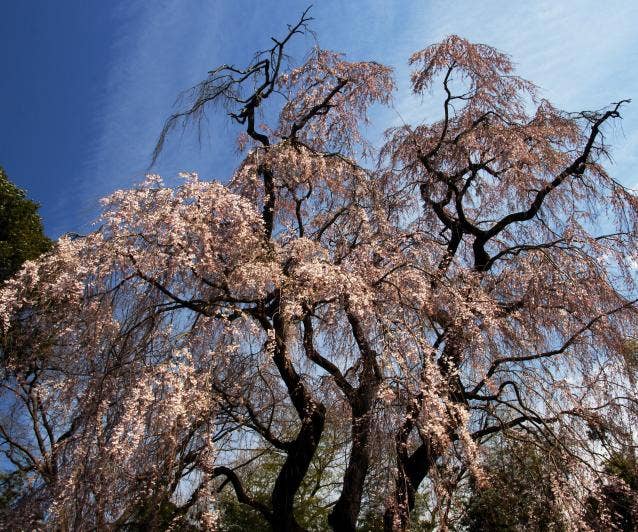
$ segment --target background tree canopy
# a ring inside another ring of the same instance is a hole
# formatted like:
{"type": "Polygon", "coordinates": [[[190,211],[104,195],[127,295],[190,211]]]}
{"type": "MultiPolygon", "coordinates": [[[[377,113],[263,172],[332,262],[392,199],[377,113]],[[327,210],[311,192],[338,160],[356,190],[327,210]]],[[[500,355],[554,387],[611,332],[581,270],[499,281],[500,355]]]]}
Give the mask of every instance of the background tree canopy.
{"type": "Polygon", "coordinates": [[[0,166],[0,284],[19,270],[20,266],[27,260],[34,259],[51,248],[51,242],[43,233],[42,221],[38,213],[38,205],[27,198],[25,192],[21,190],[10,181],[3,168],[0,166]]]}

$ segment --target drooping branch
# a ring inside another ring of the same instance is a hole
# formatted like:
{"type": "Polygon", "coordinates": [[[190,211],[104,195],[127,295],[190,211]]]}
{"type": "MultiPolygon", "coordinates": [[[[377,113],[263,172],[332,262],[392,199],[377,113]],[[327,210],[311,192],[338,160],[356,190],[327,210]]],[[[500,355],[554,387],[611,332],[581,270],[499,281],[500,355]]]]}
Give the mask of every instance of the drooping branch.
{"type": "Polygon", "coordinates": [[[212,474],[213,477],[223,476],[227,478],[233,486],[238,502],[245,504],[256,510],[264,516],[268,522],[273,522],[273,513],[264,505],[247,494],[237,474],[230,468],[223,466],[218,466],[213,469],[212,474]]]}
{"type": "Polygon", "coordinates": [[[289,138],[294,139],[297,133],[304,128],[305,125],[315,116],[328,113],[331,107],[330,102],[335,95],[348,83],[348,79],[338,79],[338,82],[332,90],[326,95],[322,101],[313,106],[300,118],[292,125],[289,138]]]}
{"type": "Polygon", "coordinates": [[[547,196],[569,178],[582,176],[587,168],[596,141],[601,133],[601,126],[611,118],[620,118],[619,110],[622,105],[629,102],[629,100],[621,100],[615,104],[601,115],[594,119],[586,142],[580,154],[561,172],[550,182],[537,192],[530,206],[525,210],[508,214],[488,229],[480,232],[475,239],[473,246],[475,257],[475,270],[485,271],[487,265],[491,263],[489,255],[485,252],[485,246],[489,240],[496,236],[512,224],[530,220],[538,214],[547,196]]]}
{"type": "Polygon", "coordinates": [[[269,97],[275,89],[285,55],[285,48],[292,37],[306,31],[308,22],[312,20],[308,15],[310,6],[303,13],[297,23],[288,27],[288,33],[280,40],[273,38],[274,46],[268,50],[258,53],[254,62],[244,69],[237,68],[231,65],[223,65],[209,72],[209,77],[191,89],[186,93],[195,100],[188,108],[169,117],[162,130],[153,152],[151,166],[155,163],[163,148],[168,134],[180,123],[186,124],[191,120],[200,120],[206,107],[212,103],[220,103],[229,107],[229,114],[238,124],[246,124],[248,135],[263,146],[269,146],[269,137],[255,130],[255,113],[263,101],[269,97]],[[246,82],[253,82],[257,86],[246,96],[241,93],[246,82]]]}
{"type": "Polygon", "coordinates": [[[347,381],[338,367],[320,354],[314,345],[314,329],[312,323],[312,319],[310,315],[306,314],[303,320],[304,328],[303,344],[307,357],[331,375],[338,386],[349,400],[353,399],[355,391],[351,384],[347,381]]]}
{"type": "Polygon", "coordinates": [[[551,357],[562,354],[566,351],[586,332],[591,330],[594,325],[603,319],[636,306],[638,299],[634,299],[609,311],[597,315],[590,320],[576,331],[558,348],[542,352],[529,355],[521,356],[501,357],[494,360],[486,372],[484,378],[468,393],[475,396],[481,389],[495,373],[502,364],[527,362],[551,357]]]}

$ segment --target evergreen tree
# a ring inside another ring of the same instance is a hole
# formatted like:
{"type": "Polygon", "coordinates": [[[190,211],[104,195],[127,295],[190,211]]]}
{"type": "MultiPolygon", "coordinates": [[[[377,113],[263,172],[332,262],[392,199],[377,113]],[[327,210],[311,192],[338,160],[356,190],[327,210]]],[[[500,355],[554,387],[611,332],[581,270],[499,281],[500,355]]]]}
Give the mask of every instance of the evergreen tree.
{"type": "Polygon", "coordinates": [[[604,465],[609,478],[601,485],[598,493],[590,497],[587,503],[586,522],[594,529],[630,532],[637,529],[638,525],[638,462],[631,451],[613,453],[604,465]]]}
{"type": "Polygon", "coordinates": [[[8,178],[3,168],[0,166],[0,284],[19,270],[22,264],[27,260],[35,258],[51,248],[51,241],[44,235],[42,221],[38,211],[39,205],[27,198],[25,192],[14,185],[8,178]]]}
{"type": "Polygon", "coordinates": [[[462,521],[465,529],[471,532],[479,532],[487,530],[510,531],[559,531],[567,529],[551,488],[552,457],[545,452],[527,443],[506,441],[493,447],[484,466],[489,478],[488,486],[474,486],[466,505],[466,513],[462,521]]]}

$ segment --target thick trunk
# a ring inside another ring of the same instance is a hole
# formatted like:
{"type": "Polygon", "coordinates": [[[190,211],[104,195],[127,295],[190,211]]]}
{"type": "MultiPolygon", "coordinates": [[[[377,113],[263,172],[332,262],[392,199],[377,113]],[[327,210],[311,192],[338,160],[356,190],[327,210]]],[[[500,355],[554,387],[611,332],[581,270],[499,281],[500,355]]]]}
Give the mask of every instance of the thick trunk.
{"type": "Polygon", "coordinates": [[[301,429],[288,450],[286,459],[276,480],[271,497],[273,517],[271,523],[274,532],[300,531],[304,529],[296,522],[293,510],[295,496],[307,472],[322,435],[325,419],[325,406],[313,398],[294,366],[288,354],[286,343],[286,327],[278,312],[271,315],[275,332],[273,360],[287,388],[289,396],[301,422],[301,429]]]}
{"type": "Polygon", "coordinates": [[[359,348],[363,362],[363,368],[361,373],[359,386],[349,398],[350,405],[352,409],[352,444],[347,468],[344,477],[341,494],[328,518],[330,526],[337,532],[355,532],[356,524],[359,515],[365,480],[369,469],[370,453],[369,443],[372,426],[372,408],[382,378],[380,370],[377,364],[377,354],[368,341],[359,318],[348,309],[347,314],[354,338],[359,348]]]}
{"type": "Polygon", "coordinates": [[[369,444],[371,427],[371,415],[370,411],[371,401],[366,401],[365,405],[357,410],[363,410],[363,412],[356,412],[353,408],[352,435],[352,445],[348,464],[345,474],[341,494],[329,517],[329,524],[337,532],[355,532],[356,524],[360,511],[365,479],[369,468],[370,454],[369,444]]]}
{"type": "Polygon", "coordinates": [[[278,476],[271,497],[273,518],[271,524],[274,532],[303,531],[302,527],[297,523],[293,512],[295,495],[299,488],[307,472],[319,442],[323,430],[325,418],[325,409],[323,405],[316,404],[313,411],[309,413],[302,423],[302,427],[297,437],[291,446],[286,459],[278,476]]]}
{"type": "MultiPolygon", "coordinates": [[[[395,486],[394,501],[386,510],[384,517],[384,532],[398,532],[407,530],[409,523],[409,517],[415,505],[415,498],[417,490],[429,472],[431,466],[440,455],[442,451],[437,444],[429,439],[421,443],[411,455],[408,451],[408,443],[410,434],[420,413],[422,397],[419,396],[407,413],[405,421],[398,433],[396,439],[397,465],[397,475],[395,486]]],[[[437,363],[442,375],[448,379],[449,385],[449,401],[457,403],[466,404],[465,396],[462,385],[456,373],[459,361],[459,350],[455,341],[449,339],[437,363]]],[[[451,436],[458,426],[458,419],[451,419],[447,429],[451,436]]]]}
{"type": "Polygon", "coordinates": [[[415,505],[415,495],[420,485],[428,474],[431,466],[436,457],[430,444],[423,443],[410,455],[404,452],[398,453],[397,462],[398,469],[395,487],[394,501],[392,505],[386,509],[384,516],[384,532],[401,532],[407,530],[411,513],[415,505]]]}

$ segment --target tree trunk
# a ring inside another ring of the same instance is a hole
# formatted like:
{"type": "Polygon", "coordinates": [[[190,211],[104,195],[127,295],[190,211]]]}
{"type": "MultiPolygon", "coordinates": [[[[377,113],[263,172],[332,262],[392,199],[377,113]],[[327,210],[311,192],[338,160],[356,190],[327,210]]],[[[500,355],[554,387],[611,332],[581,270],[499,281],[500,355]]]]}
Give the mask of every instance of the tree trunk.
{"type": "Polygon", "coordinates": [[[301,429],[287,452],[287,457],[276,480],[271,497],[273,516],[271,524],[275,532],[303,531],[302,527],[297,523],[293,513],[295,495],[304,479],[319,443],[323,431],[325,419],[325,406],[313,398],[294,367],[288,355],[286,343],[286,326],[278,312],[273,312],[271,317],[275,332],[273,360],[287,388],[292,403],[301,421],[301,429]]]}
{"type": "Polygon", "coordinates": [[[347,316],[352,328],[352,332],[361,354],[363,361],[363,367],[360,377],[360,383],[353,396],[349,398],[352,411],[352,443],[348,465],[344,477],[341,494],[335,506],[329,516],[329,523],[336,532],[354,532],[361,507],[361,502],[365,480],[368,472],[370,456],[369,442],[372,425],[372,409],[381,379],[381,374],[376,361],[378,355],[366,339],[363,327],[358,317],[348,310],[347,316]]]}
{"type": "Polygon", "coordinates": [[[409,456],[405,451],[398,452],[397,461],[398,470],[393,504],[389,506],[384,514],[384,532],[401,532],[407,530],[411,513],[415,505],[415,495],[420,485],[428,474],[432,463],[436,458],[429,443],[423,443],[409,456]]]}
{"type": "Polygon", "coordinates": [[[329,516],[329,524],[337,532],[354,532],[356,528],[356,523],[360,512],[361,502],[365,480],[368,471],[370,454],[369,445],[371,426],[371,414],[372,398],[376,392],[377,387],[373,386],[374,391],[369,390],[367,394],[368,400],[357,402],[360,403],[353,408],[352,433],[352,445],[348,464],[345,474],[341,493],[338,500],[329,516]]]}
{"type": "Polygon", "coordinates": [[[304,530],[297,522],[293,513],[295,495],[299,488],[307,472],[319,442],[323,430],[325,418],[325,407],[321,404],[314,404],[313,409],[302,422],[302,427],[297,437],[291,446],[286,459],[278,476],[271,496],[273,515],[273,519],[271,523],[274,532],[299,532],[304,530]]]}
{"type": "MultiPolygon", "coordinates": [[[[412,454],[408,454],[408,440],[420,412],[422,397],[419,396],[407,413],[405,421],[396,437],[397,468],[397,475],[395,486],[394,501],[386,510],[384,514],[384,532],[399,532],[408,529],[410,515],[415,505],[415,496],[420,485],[428,474],[431,466],[440,454],[442,450],[430,439],[422,442],[412,454]]],[[[449,339],[440,358],[437,362],[441,372],[449,381],[450,387],[450,399],[454,402],[464,402],[465,398],[461,384],[454,372],[458,366],[459,352],[456,342],[449,339]]],[[[447,430],[452,431],[456,428],[453,422],[447,430]]]]}

